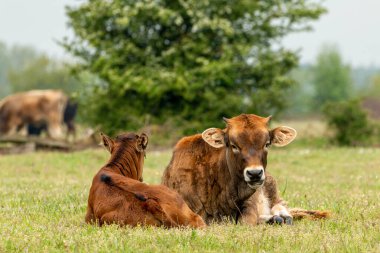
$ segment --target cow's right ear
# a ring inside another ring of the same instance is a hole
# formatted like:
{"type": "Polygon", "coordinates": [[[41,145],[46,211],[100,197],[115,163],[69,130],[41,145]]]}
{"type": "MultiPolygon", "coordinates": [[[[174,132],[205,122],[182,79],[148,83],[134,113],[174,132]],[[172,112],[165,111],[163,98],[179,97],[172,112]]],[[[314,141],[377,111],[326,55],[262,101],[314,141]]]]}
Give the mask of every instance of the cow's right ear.
{"type": "Polygon", "coordinates": [[[114,145],[114,141],[108,136],[102,133],[100,133],[100,134],[102,138],[102,143],[105,148],[111,153],[112,153],[112,150],[114,145]]]}
{"type": "Polygon", "coordinates": [[[216,128],[209,128],[202,133],[202,136],[203,140],[211,146],[215,148],[221,148],[225,146],[224,134],[225,134],[222,129],[216,128]]]}

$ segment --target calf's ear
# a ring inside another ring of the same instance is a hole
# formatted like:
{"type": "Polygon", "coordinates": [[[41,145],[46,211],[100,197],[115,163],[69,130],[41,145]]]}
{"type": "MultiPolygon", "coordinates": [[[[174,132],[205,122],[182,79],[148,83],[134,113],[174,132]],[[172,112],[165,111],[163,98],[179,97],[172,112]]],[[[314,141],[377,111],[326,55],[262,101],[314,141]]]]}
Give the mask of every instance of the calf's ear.
{"type": "Polygon", "coordinates": [[[203,140],[211,146],[215,148],[221,148],[225,146],[224,134],[223,130],[216,128],[209,128],[202,133],[202,136],[203,140]]]}
{"type": "Polygon", "coordinates": [[[285,126],[281,126],[271,130],[271,142],[274,146],[281,147],[285,146],[292,142],[295,138],[297,135],[297,134],[296,130],[290,127],[285,126]]]}
{"type": "Polygon", "coordinates": [[[143,152],[146,148],[148,144],[148,136],[144,133],[143,133],[138,137],[137,144],[137,149],[139,152],[143,152]]]}
{"type": "Polygon", "coordinates": [[[114,141],[108,136],[103,133],[100,133],[100,134],[102,138],[102,143],[105,148],[111,153],[112,153],[112,150],[114,146],[114,141]]]}

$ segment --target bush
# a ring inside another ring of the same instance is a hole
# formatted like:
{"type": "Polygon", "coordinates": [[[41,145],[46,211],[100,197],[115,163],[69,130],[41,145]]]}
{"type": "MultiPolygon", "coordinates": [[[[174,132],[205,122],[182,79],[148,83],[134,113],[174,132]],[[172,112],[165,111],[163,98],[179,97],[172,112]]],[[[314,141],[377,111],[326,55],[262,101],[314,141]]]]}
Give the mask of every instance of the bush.
{"type": "Polygon", "coordinates": [[[335,132],[334,134],[333,141],[340,145],[349,146],[359,146],[368,145],[372,143],[374,135],[374,131],[371,123],[368,118],[367,114],[362,108],[359,100],[348,100],[341,102],[331,102],[326,105],[323,110],[324,113],[327,118],[328,125],[333,128],[335,132]]]}

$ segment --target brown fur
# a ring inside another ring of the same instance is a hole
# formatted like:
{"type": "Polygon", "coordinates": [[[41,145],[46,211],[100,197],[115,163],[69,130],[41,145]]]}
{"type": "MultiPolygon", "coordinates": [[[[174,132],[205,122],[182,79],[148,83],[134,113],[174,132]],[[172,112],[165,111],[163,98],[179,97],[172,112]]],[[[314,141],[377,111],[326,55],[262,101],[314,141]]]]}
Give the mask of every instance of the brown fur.
{"type": "Polygon", "coordinates": [[[281,127],[270,130],[267,125],[271,117],[265,118],[250,114],[243,114],[230,119],[226,119],[227,127],[223,129],[207,129],[203,135],[199,134],[182,138],[175,147],[172,158],[163,175],[162,180],[163,184],[175,190],[181,195],[192,210],[201,215],[206,222],[219,221],[225,218],[243,222],[254,225],[264,221],[268,221],[275,214],[291,221],[291,217],[278,193],[276,182],[272,176],[266,171],[267,159],[267,144],[271,143],[278,146],[285,146],[294,139],[296,133],[294,129],[286,127],[281,127]],[[244,168],[261,167],[265,170],[265,182],[249,186],[244,177],[244,168]]]}
{"type": "Polygon", "coordinates": [[[132,226],[143,225],[172,227],[187,226],[197,228],[204,227],[205,224],[201,217],[193,212],[176,192],[164,186],[158,185],[149,186],[142,182],[142,173],[145,150],[147,143],[147,138],[144,134],[140,136],[133,133],[119,135],[115,140],[111,139],[107,136],[103,136],[103,142],[112,155],[107,164],[97,173],[93,180],[89,195],[87,212],[85,220],[89,223],[96,222],[100,225],[115,223],[121,225],[128,225],[132,226]]]}
{"type": "Polygon", "coordinates": [[[0,134],[9,135],[15,134],[19,130],[29,124],[40,125],[38,124],[47,123],[48,133],[50,137],[57,138],[62,135],[62,130],[61,126],[63,119],[63,114],[68,98],[62,91],[56,90],[35,90],[11,95],[3,99],[0,104],[0,134]]]}

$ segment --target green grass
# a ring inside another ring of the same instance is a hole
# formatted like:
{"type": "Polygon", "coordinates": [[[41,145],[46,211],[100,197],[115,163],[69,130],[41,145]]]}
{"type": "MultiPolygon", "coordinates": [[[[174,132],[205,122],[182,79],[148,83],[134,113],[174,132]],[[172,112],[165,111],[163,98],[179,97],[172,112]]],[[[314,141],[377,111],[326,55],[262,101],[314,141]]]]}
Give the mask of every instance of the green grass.
{"type": "MultiPolygon", "coordinates": [[[[333,212],[332,218],[324,221],[298,221],[292,226],[277,226],[261,225],[256,227],[228,224],[213,225],[204,230],[148,228],[120,228],[115,225],[100,227],[84,224],[84,218],[89,188],[94,175],[105,162],[108,156],[105,150],[92,150],[75,153],[40,153],[0,157],[0,252],[170,252],[358,252],[380,252],[380,149],[363,149],[339,148],[317,149],[293,148],[271,149],[268,168],[277,179],[282,196],[288,201],[290,206],[312,209],[327,209],[333,212]]],[[[148,152],[145,165],[144,178],[147,183],[159,183],[161,175],[171,156],[170,152],[148,152]]]]}

